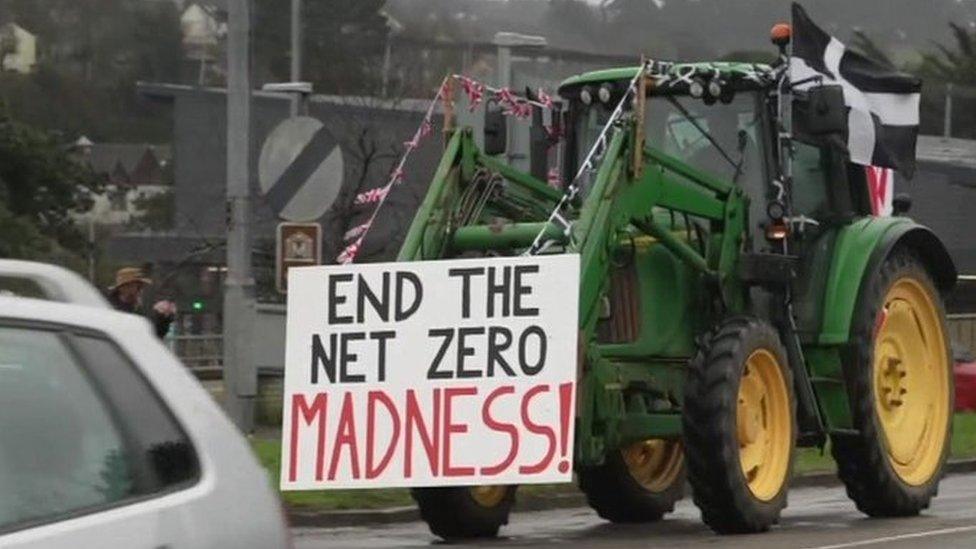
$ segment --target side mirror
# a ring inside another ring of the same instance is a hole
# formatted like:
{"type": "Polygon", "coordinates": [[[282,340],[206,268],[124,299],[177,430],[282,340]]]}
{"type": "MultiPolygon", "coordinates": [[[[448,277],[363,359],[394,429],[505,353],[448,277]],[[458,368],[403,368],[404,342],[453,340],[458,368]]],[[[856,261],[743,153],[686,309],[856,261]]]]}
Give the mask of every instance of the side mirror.
{"type": "Polygon", "coordinates": [[[530,130],[530,172],[532,176],[542,181],[546,181],[546,176],[548,169],[548,152],[550,143],[549,138],[544,126],[542,113],[540,109],[532,109],[532,124],[530,130]]]}
{"type": "Polygon", "coordinates": [[[501,105],[496,100],[490,100],[485,103],[484,128],[484,151],[486,155],[497,155],[505,153],[507,149],[507,119],[503,112],[501,105]]]}
{"type": "Polygon", "coordinates": [[[806,116],[806,130],[815,135],[842,133],[847,131],[848,125],[847,107],[844,102],[843,90],[841,86],[835,85],[825,85],[811,88],[807,91],[807,101],[804,109],[806,116]]]}

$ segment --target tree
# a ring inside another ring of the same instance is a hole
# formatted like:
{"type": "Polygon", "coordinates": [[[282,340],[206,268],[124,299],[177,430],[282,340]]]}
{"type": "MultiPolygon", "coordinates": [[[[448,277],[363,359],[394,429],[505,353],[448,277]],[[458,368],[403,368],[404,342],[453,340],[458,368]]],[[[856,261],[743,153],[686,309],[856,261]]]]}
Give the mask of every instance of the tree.
{"type": "Polygon", "coordinates": [[[133,206],[140,212],[132,218],[129,223],[130,227],[142,230],[162,231],[172,229],[175,215],[175,197],[171,191],[136,197],[133,201],[133,206]]]}
{"type": "MultiPolygon", "coordinates": [[[[336,94],[360,94],[372,92],[378,89],[382,56],[388,31],[385,18],[380,12],[386,0],[317,0],[304,3],[303,54],[303,78],[314,83],[317,93],[336,94]]],[[[282,10],[280,0],[255,0],[255,53],[258,61],[275,79],[286,80],[289,76],[290,40],[290,20],[288,10],[282,10]]]]}
{"type": "Polygon", "coordinates": [[[921,108],[921,129],[923,133],[941,134],[944,130],[944,120],[947,97],[951,95],[953,99],[952,116],[952,133],[954,137],[967,138],[971,139],[976,137],[976,129],[969,123],[976,114],[976,51],[976,33],[956,23],[949,23],[955,43],[953,47],[942,44],[936,44],[936,50],[924,53],[916,72],[925,79],[921,108]]]}
{"type": "Polygon", "coordinates": [[[82,271],[84,264],[81,255],[70,252],[53,238],[42,234],[35,223],[30,218],[14,216],[0,199],[0,258],[12,258],[32,260],[53,263],[72,268],[77,271],[82,271]]]}
{"type": "MultiPolygon", "coordinates": [[[[69,249],[80,249],[83,239],[71,217],[73,213],[86,211],[92,205],[88,192],[98,188],[98,179],[91,169],[75,161],[49,134],[13,120],[4,112],[0,111],[0,200],[8,214],[8,218],[17,218],[11,224],[27,223],[35,228],[39,234],[52,239],[69,249]]],[[[3,233],[3,239],[13,238],[3,233]]]]}
{"type": "Polygon", "coordinates": [[[920,71],[923,75],[932,77],[942,82],[970,85],[976,85],[976,32],[970,32],[967,28],[955,23],[949,23],[955,42],[955,49],[942,44],[937,45],[937,52],[924,53],[920,71]]]}
{"type": "Polygon", "coordinates": [[[0,28],[0,72],[6,71],[6,57],[10,54],[17,52],[17,43],[13,28],[10,24],[3,24],[0,28]]]}

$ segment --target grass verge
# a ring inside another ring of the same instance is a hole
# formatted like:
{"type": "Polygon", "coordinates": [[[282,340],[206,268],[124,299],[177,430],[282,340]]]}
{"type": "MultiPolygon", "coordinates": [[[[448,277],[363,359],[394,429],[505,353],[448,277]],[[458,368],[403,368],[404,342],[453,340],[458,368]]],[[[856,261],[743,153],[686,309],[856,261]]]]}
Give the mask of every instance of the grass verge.
{"type": "MultiPolygon", "coordinates": [[[[283,501],[291,508],[301,510],[322,510],[376,509],[410,505],[412,501],[407,489],[374,489],[370,490],[338,490],[287,492],[282,493],[283,501]]],[[[955,415],[953,429],[951,456],[956,459],[976,457],[976,414],[960,414],[955,415]]],[[[253,437],[251,444],[258,458],[267,471],[273,486],[278,484],[280,465],[280,441],[253,437]]],[[[836,467],[828,448],[823,452],[815,448],[803,448],[798,451],[795,466],[795,474],[829,471],[833,471],[836,467]]],[[[565,491],[567,485],[528,485],[520,487],[519,493],[541,494],[565,491]]]]}

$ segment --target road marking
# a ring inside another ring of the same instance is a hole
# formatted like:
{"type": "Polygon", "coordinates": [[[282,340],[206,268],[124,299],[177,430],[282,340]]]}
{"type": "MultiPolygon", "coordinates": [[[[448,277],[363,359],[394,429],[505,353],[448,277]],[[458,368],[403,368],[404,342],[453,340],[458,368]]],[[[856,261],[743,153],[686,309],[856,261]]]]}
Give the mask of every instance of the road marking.
{"type": "Polygon", "coordinates": [[[853,547],[865,546],[897,541],[927,537],[945,535],[972,531],[976,531],[976,525],[970,526],[940,529],[886,537],[829,545],[818,546],[808,549],[839,549],[853,547]]]}

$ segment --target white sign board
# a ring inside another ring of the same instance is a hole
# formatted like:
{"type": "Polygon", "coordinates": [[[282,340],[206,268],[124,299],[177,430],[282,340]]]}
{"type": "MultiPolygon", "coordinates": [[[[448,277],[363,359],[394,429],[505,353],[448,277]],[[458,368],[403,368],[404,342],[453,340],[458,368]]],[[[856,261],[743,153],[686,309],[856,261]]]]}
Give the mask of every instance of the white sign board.
{"type": "Polygon", "coordinates": [[[294,268],[289,270],[281,484],[284,490],[570,482],[573,447],[577,353],[579,258],[575,254],[543,257],[495,258],[294,268]]]}

